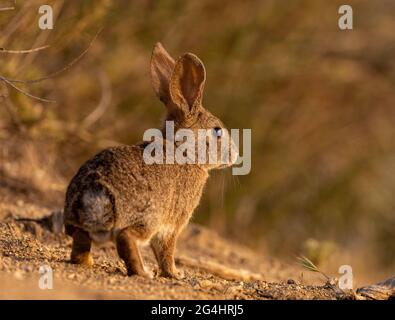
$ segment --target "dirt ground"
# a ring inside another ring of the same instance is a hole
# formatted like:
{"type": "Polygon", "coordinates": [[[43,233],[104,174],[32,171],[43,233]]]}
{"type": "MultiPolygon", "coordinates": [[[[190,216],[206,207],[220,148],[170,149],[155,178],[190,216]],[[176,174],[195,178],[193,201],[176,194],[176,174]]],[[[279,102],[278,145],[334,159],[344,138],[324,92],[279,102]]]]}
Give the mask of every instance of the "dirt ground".
{"type": "MultiPolygon", "coordinates": [[[[323,280],[312,286],[307,271],[296,265],[289,265],[260,255],[247,248],[224,239],[206,228],[192,224],[184,232],[179,241],[176,255],[178,267],[184,271],[185,277],[179,280],[156,277],[149,279],[136,276],[127,277],[125,268],[117,256],[115,248],[112,244],[92,248],[95,264],[93,268],[87,268],[70,264],[68,260],[71,248],[71,239],[62,233],[58,234],[52,232],[45,225],[32,221],[19,221],[18,218],[40,218],[51,215],[53,210],[62,206],[62,192],[44,194],[14,179],[3,176],[0,185],[0,299],[189,299],[339,299],[352,298],[352,294],[345,294],[323,280]],[[53,290],[43,290],[39,289],[39,268],[45,264],[53,269],[53,290]]],[[[142,253],[147,266],[155,272],[156,266],[150,247],[142,248],[142,253]]]]}
{"type": "MultiPolygon", "coordinates": [[[[63,205],[65,188],[67,181],[59,177],[57,169],[52,169],[47,156],[40,160],[40,155],[46,154],[44,149],[33,148],[31,142],[24,143],[10,139],[0,140],[2,146],[0,157],[0,299],[353,299],[357,297],[354,292],[343,292],[336,286],[334,281],[328,282],[319,274],[310,272],[300,266],[297,261],[286,263],[254,251],[229,239],[225,239],[207,228],[191,223],[182,234],[177,244],[176,259],[177,266],[186,276],[179,280],[163,278],[156,276],[152,279],[137,276],[127,277],[125,267],[118,257],[113,243],[99,247],[94,246],[92,250],[95,263],[92,269],[68,263],[71,247],[71,239],[62,232],[54,232],[54,228],[45,219],[38,223],[44,217],[55,217],[54,212],[60,212],[63,205]],[[53,289],[41,290],[38,283],[42,277],[39,269],[43,266],[51,267],[53,275],[53,289]]],[[[157,266],[151,248],[143,247],[141,251],[146,264],[156,275],[157,266]]]]}

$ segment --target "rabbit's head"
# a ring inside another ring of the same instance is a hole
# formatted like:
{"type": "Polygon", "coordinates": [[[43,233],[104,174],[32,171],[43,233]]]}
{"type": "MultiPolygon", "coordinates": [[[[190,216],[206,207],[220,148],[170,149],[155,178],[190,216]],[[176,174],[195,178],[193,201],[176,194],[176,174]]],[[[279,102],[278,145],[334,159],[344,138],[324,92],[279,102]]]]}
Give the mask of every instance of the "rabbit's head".
{"type": "Polygon", "coordinates": [[[238,156],[238,148],[231,137],[230,133],[225,127],[221,120],[215,116],[203,107],[202,102],[204,88],[206,77],[206,73],[205,68],[201,60],[195,55],[191,53],[186,53],[181,56],[175,61],[167,52],[159,42],[154,47],[151,60],[151,78],[153,87],[156,94],[166,107],[167,111],[165,121],[174,121],[174,130],[177,134],[186,131],[193,132],[195,139],[193,143],[196,151],[195,158],[197,163],[205,169],[210,169],[226,167],[234,164],[238,156]],[[205,144],[206,146],[202,160],[202,154],[198,155],[199,145],[205,144]]]}

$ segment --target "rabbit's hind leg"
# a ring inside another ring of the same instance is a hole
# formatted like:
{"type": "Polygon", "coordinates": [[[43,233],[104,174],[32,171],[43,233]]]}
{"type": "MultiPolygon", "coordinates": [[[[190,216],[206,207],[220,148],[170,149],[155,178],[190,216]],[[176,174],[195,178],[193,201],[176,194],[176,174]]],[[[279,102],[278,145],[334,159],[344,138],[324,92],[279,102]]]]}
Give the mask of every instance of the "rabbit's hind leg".
{"type": "Polygon", "coordinates": [[[140,239],[132,228],[125,228],[119,232],[116,238],[116,245],[119,257],[123,260],[126,266],[128,276],[137,275],[152,278],[152,275],[145,270],[143,262],[138,246],[138,240],[140,239]]]}
{"type": "Polygon", "coordinates": [[[70,262],[74,264],[81,264],[90,267],[93,265],[93,259],[91,253],[90,254],[92,240],[87,232],[80,228],[77,227],[67,228],[73,239],[72,250],[71,255],[70,262]]]}

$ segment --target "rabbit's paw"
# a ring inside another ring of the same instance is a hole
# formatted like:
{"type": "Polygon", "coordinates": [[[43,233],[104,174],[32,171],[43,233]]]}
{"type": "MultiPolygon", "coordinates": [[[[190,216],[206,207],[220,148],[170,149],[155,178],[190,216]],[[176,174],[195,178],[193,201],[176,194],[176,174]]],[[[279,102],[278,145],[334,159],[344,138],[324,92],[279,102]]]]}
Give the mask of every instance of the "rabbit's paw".
{"type": "Polygon", "coordinates": [[[154,272],[151,270],[145,269],[143,275],[141,275],[147,278],[152,279],[154,278],[154,272]]]}
{"type": "Polygon", "coordinates": [[[170,271],[171,270],[162,271],[160,274],[160,276],[168,278],[177,279],[175,280],[180,280],[185,278],[185,273],[182,271],[175,269],[170,271]]]}
{"type": "Polygon", "coordinates": [[[141,270],[137,272],[135,271],[128,271],[127,275],[130,277],[133,276],[140,276],[145,278],[152,279],[154,278],[154,273],[150,270],[148,270],[144,269],[146,270],[141,270]]]}
{"type": "Polygon", "coordinates": [[[71,257],[70,262],[73,264],[79,264],[88,267],[92,267],[94,263],[93,260],[92,255],[89,253],[81,253],[83,254],[74,255],[71,257]]]}

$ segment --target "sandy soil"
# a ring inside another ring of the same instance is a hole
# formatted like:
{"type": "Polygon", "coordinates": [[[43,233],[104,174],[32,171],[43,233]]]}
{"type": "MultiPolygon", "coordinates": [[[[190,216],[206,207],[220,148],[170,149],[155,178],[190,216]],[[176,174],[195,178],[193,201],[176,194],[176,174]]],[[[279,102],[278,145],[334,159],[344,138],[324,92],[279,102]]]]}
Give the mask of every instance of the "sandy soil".
{"type": "MultiPolygon", "coordinates": [[[[61,207],[63,193],[43,194],[33,188],[27,188],[16,181],[3,179],[0,183],[0,299],[7,299],[141,299],[340,299],[353,297],[344,293],[322,280],[318,285],[309,285],[309,277],[299,277],[308,273],[296,265],[288,265],[273,259],[259,255],[247,248],[222,238],[206,228],[192,224],[183,233],[177,248],[177,265],[185,272],[185,279],[178,280],[156,277],[149,279],[136,276],[127,277],[125,268],[117,256],[114,246],[110,244],[104,247],[93,247],[93,253],[95,264],[93,268],[87,268],[70,264],[68,260],[71,248],[71,239],[62,233],[56,234],[50,231],[45,225],[32,221],[18,221],[18,218],[40,218],[50,215],[53,210],[61,207]],[[40,277],[39,268],[44,264],[53,268],[53,290],[41,290],[38,285],[40,277]]],[[[155,272],[156,266],[151,249],[148,247],[141,250],[148,267],[155,272]]]]}

